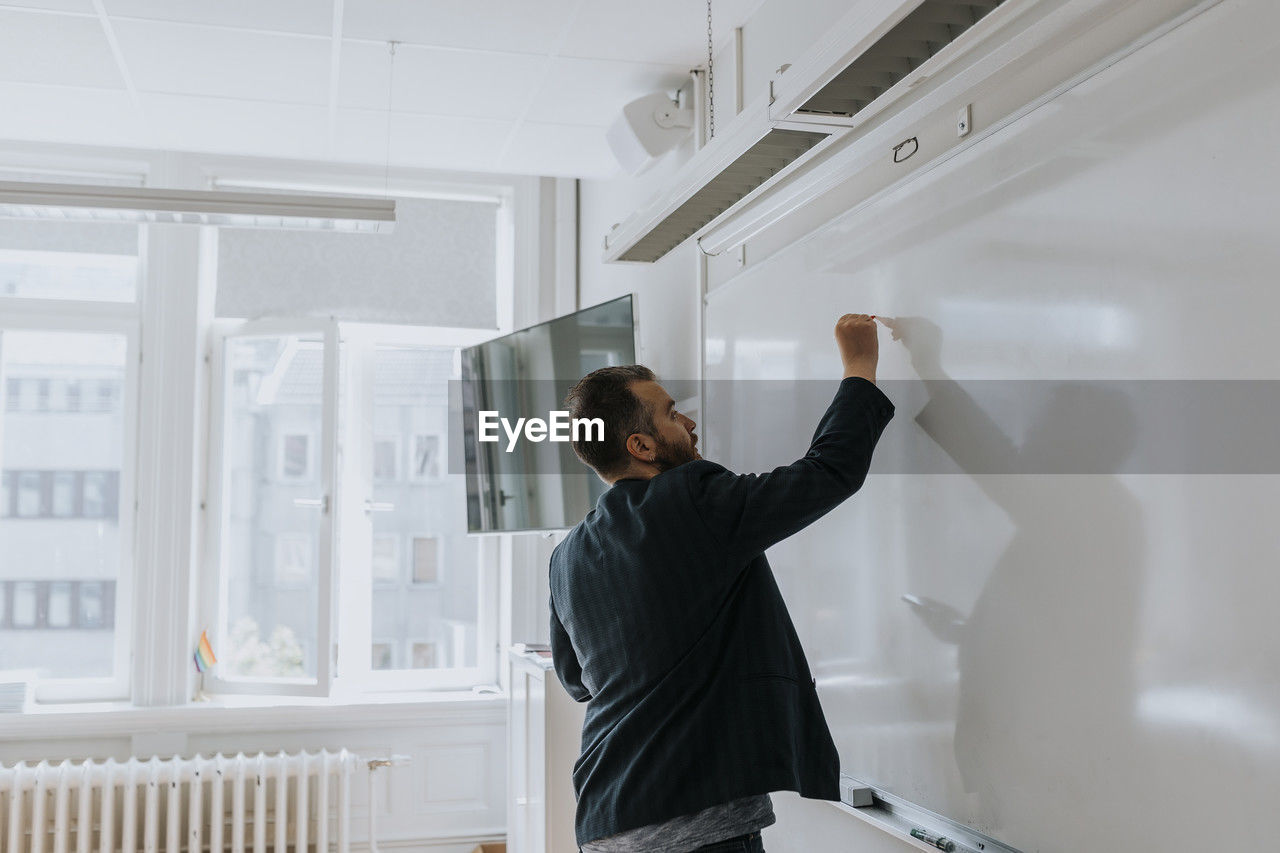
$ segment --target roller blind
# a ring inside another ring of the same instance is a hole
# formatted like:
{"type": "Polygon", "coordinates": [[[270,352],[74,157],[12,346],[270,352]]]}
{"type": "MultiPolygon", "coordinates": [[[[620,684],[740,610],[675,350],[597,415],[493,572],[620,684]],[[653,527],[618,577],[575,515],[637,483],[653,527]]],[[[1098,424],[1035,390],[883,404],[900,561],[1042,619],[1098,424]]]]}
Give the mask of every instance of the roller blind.
{"type": "Polygon", "coordinates": [[[407,198],[397,200],[397,222],[391,234],[362,234],[222,228],[219,232],[216,309],[217,316],[254,319],[264,317],[334,317],[349,321],[480,328],[496,328],[498,201],[407,198]]]}

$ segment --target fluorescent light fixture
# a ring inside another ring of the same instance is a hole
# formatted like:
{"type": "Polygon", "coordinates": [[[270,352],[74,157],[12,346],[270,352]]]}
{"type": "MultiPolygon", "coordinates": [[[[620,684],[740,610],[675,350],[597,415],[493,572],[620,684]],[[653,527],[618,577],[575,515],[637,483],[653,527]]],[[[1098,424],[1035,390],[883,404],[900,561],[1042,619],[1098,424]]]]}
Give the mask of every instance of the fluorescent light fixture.
{"type": "Polygon", "coordinates": [[[181,190],[157,188],[0,181],[0,218],[34,218],[65,221],[140,222],[373,233],[389,233],[395,222],[395,203],[393,199],[355,196],[332,196],[210,190],[181,190]]]}

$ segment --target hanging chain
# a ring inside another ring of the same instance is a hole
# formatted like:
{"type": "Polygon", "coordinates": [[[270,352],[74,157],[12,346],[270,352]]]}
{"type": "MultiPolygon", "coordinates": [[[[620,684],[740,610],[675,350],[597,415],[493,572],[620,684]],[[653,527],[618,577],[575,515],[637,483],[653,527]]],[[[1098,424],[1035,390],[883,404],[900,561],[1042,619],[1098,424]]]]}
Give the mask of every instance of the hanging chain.
{"type": "Polygon", "coordinates": [[[393,97],[395,68],[396,41],[388,41],[390,61],[386,115],[386,145],[384,165],[384,196],[389,196],[389,177],[391,146],[393,97]]]}
{"type": "Polygon", "coordinates": [[[712,0],[707,0],[707,83],[709,126],[709,138],[713,138],[715,129],[714,120],[714,92],[712,14],[712,0]]]}

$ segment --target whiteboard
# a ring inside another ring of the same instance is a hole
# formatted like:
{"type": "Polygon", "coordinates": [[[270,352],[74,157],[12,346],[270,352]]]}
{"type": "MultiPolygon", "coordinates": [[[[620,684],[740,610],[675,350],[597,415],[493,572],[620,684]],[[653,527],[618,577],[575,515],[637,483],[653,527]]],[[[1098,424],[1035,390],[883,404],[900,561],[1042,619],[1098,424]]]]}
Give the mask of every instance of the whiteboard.
{"type": "Polygon", "coordinates": [[[706,456],[739,471],[764,471],[801,456],[840,373],[831,330],[841,312],[867,312],[898,319],[902,341],[881,330],[880,383],[898,406],[863,490],[833,513],[768,553],[809,658],[845,772],[1025,851],[1245,849],[1275,845],[1269,823],[1280,793],[1280,467],[1268,458],[1254,472],[1217,463],[1211,450],[1266,438],[1280,420],[1248,417],[1214,394],[1240,387],[1221,380],[1259,380],[1250,391],[1275,397],[1280,371],[1280,23],[1280,3],[1228,0],[870,206],[853,210],[711,291],[706,300],[706,456]],[[1142,388],[1175,392],[1199,432],[1169,431],[1179,408],[1154,411],[1142,388]],[[1185,445],[1156,464],[1143,449],[1172,439],[1185,445]]]}

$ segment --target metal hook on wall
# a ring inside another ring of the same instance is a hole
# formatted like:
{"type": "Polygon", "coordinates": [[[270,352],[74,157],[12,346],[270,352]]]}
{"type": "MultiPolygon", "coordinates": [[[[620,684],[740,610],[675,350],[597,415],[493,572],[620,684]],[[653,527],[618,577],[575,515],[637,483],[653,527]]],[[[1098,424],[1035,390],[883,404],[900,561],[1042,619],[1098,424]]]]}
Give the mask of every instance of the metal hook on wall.
{"type": "Polygon", "coordinates": [[[915,154],[919,148],[919,144],[916,137],[912,137],[900,143],[893,148],[893,163],[900,163],[905,161],[915,154]],[[909,144],[913,147],[904,155],[900,156],[901,150],[909,144]]]}

